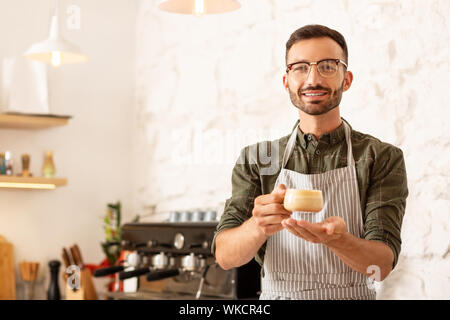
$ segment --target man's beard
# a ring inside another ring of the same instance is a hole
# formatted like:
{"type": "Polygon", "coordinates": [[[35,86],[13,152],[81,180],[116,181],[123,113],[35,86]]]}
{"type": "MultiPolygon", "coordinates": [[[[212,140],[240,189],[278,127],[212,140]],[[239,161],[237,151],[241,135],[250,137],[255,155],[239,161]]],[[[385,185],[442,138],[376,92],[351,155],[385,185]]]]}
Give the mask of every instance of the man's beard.
{"type": "Polygon", "coordinates": [[[335,108],[339,105],[341,100],[345,81],[343,81],[342,85],[338,90],[330,92],[331,90],[327,88],[319,86],[313,87],[309,87],[305,89],[300,89],[296,95],[289,87],[289,93],[291,101],[295,107],[310,115],[319,115],[324,114],[335,108]],[[307,104],[301,99],[302,95],[302,91],[307,91],[310,90],[320,90],[327,91],[330,97],[326,100],[308,102],[307,104]]]}

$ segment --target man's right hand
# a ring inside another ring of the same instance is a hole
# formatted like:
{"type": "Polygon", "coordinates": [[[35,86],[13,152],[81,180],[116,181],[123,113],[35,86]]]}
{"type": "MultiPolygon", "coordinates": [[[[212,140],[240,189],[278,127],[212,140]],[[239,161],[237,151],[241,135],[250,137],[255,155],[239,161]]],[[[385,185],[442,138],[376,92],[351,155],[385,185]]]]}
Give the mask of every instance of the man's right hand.
{"type": "Polygon", "coordinates": [[[260,230],[266,237],[268,237],[285,228],[281,224],[282,220],[291,217],[292,212],[285,209],[283,205],[286,188],[284,184],[280,184],[269,194],[262,195],[255,198],[253,211],[252,212],[252,217],[260,230]]]}

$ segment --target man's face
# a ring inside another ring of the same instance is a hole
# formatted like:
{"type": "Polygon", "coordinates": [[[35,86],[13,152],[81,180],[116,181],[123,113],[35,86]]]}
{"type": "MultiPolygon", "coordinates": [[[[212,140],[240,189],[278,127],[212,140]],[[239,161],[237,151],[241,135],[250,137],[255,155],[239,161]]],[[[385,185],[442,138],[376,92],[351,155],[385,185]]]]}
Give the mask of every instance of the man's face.
{"type": "MultiPolygon", "coordinates": [[[[349,89],[353,78],[351,72],[347,71],[343,65],[339,63],[337,73],[329,79],[324,77],[317,71],[317,65],[312,65],[308,75],[303,77],[297,77],[290,70],[283,78],[283,84],[288,91],[292,102],[297,108],[310,115],[321,115],[339,106],[343,92],[349,89]],[[318,96],[311,96],[311,94],[322,94],[318,96]]],[[[327,37],[297,41],[289,50],[287,58],[287,64],[300,61],[315,62],[325,59],[340,59],[344,61],[344,56],[342,48],[333,40],[327,37]]]]}

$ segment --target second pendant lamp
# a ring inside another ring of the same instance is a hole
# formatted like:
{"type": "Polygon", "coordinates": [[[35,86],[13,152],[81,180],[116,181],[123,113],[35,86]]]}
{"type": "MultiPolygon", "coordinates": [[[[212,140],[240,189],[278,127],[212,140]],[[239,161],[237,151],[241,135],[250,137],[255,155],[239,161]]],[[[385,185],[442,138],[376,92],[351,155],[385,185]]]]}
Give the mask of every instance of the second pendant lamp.
{"type": "Polygon", "coordinates": [[[51,65],[57,67],[63,64],[68,64],[79,63],[87,61],[88,57],[82,53],[80,49],[75,45],[69,42],[62,37],[59,32],[58,9],[58,1],[56,1],[55,8],[55,12],[51,19],[50,32],[49,38],[41,42],[34,44],[25,52],[24,56],[32,60],[43,62],[51,65]]]}
{"type": "Polygon", "coordinates": [[[239,2],[235,0],[163,0],[158,4],[158,8],[161,10],[174,13],[189,14],[200,16],[206,14],[212,14],[223,13],[233,11],[239,9],[241,6],[239,2]]]}

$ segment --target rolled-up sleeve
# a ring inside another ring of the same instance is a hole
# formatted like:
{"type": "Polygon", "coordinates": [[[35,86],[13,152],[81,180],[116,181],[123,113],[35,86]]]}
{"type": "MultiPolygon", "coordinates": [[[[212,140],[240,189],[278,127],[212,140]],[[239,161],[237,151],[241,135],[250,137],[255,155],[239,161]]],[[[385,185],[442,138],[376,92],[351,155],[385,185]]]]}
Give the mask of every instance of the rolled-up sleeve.
{"type": "Polygon", "coordinates": [[[404,158],[401,150],[393,146],[389,145],[384,147],[376,157],[370,176],[365,211],[364,236],[365,240],[379,241],[383,242],[392,249],[394,256],[393,268],[397,263],[401,248],[401,228],[406,206],[406,199],[408,195],[407,178],[404,158]]]}
{"type": "Polygon", "coordinates": [[[215,243],[217,235],[224,230],[240,226],[245,221],[251,217],[254,204],[254,199],[261,194],[261,183],[256,162],[251,160],[249,153],[249,146],[241,150],[240,155],[232,171],[232,194],[231,198],[227,199],[225,203],[224,210],[222,214],[215,233],[211,247],[212,254],[215,254],[215,243]]]}

